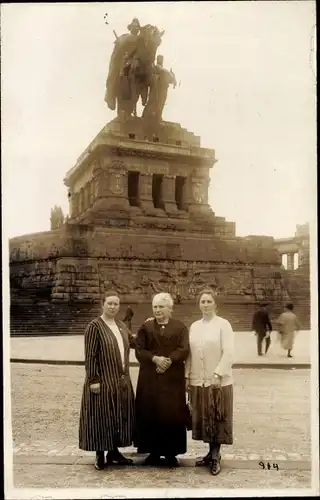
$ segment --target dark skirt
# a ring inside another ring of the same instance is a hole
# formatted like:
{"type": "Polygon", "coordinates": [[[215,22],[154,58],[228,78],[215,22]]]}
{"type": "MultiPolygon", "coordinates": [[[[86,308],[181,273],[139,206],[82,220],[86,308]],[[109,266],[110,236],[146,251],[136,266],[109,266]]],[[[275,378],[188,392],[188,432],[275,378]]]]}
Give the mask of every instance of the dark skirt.
{"type": "Polygon", "coordinates": [[[213,388],[197,386],[190,386],[189,395],[192,412],[192,438],[195,440],[200,440],[207,443],[225,444],[229,445],[233,444],[233,386],[229,385],[221,388],[212,390],[213,388]]]}

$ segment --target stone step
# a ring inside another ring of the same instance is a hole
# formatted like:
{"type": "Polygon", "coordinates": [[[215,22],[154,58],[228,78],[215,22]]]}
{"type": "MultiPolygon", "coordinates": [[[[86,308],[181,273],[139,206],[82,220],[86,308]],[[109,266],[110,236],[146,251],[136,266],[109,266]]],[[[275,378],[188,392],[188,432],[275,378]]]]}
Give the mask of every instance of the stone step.
{"type": "MultiPolygon", "coordinates": [[[[65,333],[74,334],[82,334],[90,321],[101,314],[100,304],[58,304],[47,302],[48,303],[16,305],[11,305],[10,330],[12,335],[23,334],[28,335],[65,333]]],[[[252,314],[254,310],[254,306],[248,303],[218,304],[218,314],[228,319],[235,331],[250,331],[252,314]]],[[[175,304],[174,317],[182,321],[189,327],[191,323],[200,317],[200,313],[196,304],[189,303],[175,304]]],[[[152,316],[151,304],[132,304],[134,315],[132,323],[132,330],[134,334],[146,318],[152,316]]],[[[309,302],[305,300],[300,302],[295,309],[303,329],[310,329],[309,310],[309,302]]],[[[122,304],[118,318],[123,320],[127,304],[122,304]]],[[[270,315],[272,322],[282,309],[282,305],[278,305],[280,310],[270,315]]]]}

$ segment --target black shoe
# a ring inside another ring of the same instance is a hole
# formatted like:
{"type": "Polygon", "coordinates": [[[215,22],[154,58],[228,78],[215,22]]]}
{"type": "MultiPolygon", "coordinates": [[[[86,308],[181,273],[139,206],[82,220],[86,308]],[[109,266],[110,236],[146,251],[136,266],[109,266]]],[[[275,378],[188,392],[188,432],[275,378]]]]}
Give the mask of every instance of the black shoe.
{"type": "Polygon", "coordinates": [[[287,355],[288,358],[292,358],[293,356],[290,354],[287,355]]]}
{"type": "Polygon", "coordinates": [[[95,461],[94,466],[96,470],[103,470],[105,467],[105,460],[104,453],[102,454],[96,455],[96,457],[95,461]]]}
{"type": "Polygon", "coordinates": [[[211,468],[211,474],[215,476],[219,474],[221,469],[220,463],[220,459],[214,458],[212,459],[211,468]]]}
{"type": "Polygon", "coordinates": [[[179,462],[175,456],[166,456],[165,459],[165,464],[170,467],[178,467],[180,465],[179,462]]]}
{"type": "Polygon", "coordinates": [[[119,452],[108,452],[106,461],[107,465],[112,465],[110,464],[116,463],[120,465],[131,465],[133,464],[133,460],[125,457],[119,452]]]}
{"type": "Polygon", "coordinates": [[[145,460],[144,463],[144,465],[151,466],[157,466],[161,465],[162,462],[160,456],[156,455],[151,453],[145,460]]]}
{"type": "Polygon", "coordinates": [[[200,459],[196,461],[195,465],[199,467],[204,466],[209,466],[212,460],[212,456],[210,452],[210,450],[207,455],[200,459]]]}

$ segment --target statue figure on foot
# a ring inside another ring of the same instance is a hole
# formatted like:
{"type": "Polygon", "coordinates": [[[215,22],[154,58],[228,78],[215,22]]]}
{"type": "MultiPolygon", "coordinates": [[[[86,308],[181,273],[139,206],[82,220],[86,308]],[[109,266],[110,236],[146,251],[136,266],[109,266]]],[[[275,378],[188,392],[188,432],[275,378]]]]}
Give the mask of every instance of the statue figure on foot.
{"type": "Polygon", "coordinates": [[[169,86],[171,83],[174,89],[177,84],[175,76],[171,69],[168,70],[163,67],[163,56],[158,54],[156,64],[154,67],[148,101],[142,115],[145,118],[149,120],[161,121],[163,111],[167,98],[169,86]]]}

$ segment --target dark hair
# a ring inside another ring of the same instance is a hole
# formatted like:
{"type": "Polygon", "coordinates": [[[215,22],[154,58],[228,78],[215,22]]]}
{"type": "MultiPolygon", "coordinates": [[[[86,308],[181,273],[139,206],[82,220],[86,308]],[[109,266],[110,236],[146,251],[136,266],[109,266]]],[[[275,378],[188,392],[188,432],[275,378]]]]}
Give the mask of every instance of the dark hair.
{"type": "Polygon", "coordinates": [[[258,304],[260,305],[258,306],[263,307],[267,307],[269,305],[268,302],[262,302],[258,304]]]}
{"type": "Polygon", "coordinates": [[[285,308],[291,311],[292,311],[294,307],[292,303],[289,303],[285,305],[285,308]]]}
{"type": "Polygon", "coordinates": [[[105,290],[104,297],[104,301],[109,297],[114,297],[114,296],[118,298],[120,301],[120,297],[117,291],[115,290],[107,290],[106,292],[105,290]]]}
{"type": "Polygon", "coordinates": [[[199,292],[197,298],[197,302],[199,303],[202,296],[202,295],[206,294],[211,296],[213,299],[215,303],[216,301],[216,297],[217,295],[213,288],[207,287],[205,287],[199,292]]]}

